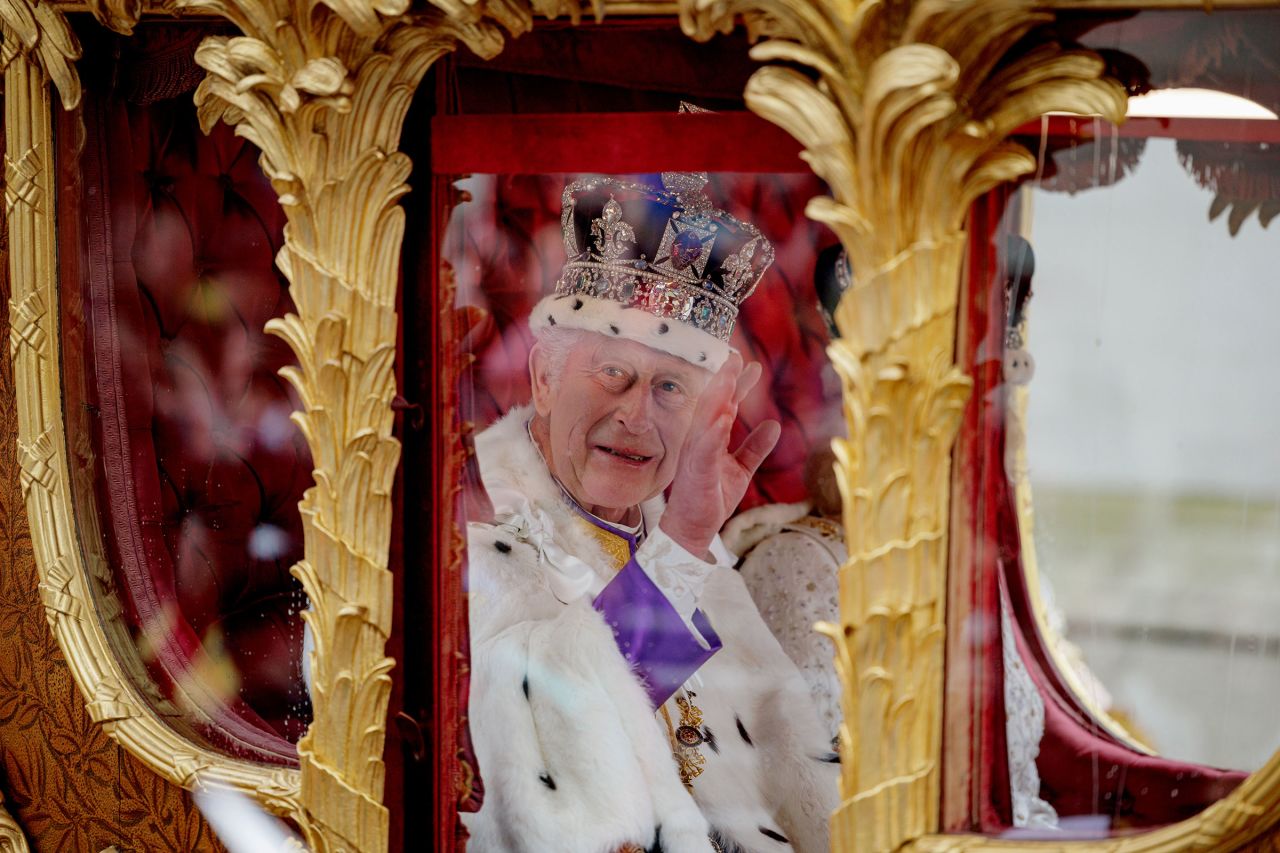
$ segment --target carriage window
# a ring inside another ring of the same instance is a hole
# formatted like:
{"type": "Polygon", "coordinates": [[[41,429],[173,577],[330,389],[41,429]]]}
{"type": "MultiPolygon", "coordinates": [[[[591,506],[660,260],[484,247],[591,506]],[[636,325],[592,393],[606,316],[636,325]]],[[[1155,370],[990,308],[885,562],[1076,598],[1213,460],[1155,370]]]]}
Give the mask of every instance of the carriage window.
{"type": "Polygon", "coordinates": [[[969,447],[981,447],[982,464],[962,469],[973,499],[974,557],[998,581],[1007,745],[1014,832],[1099,837],[1186,820],[1231,792],[1273,753],[1277,641],[1267,616],[1279,535],[1274,446],[1280,390],[1265,368],[1275,356],[1270,272],[1280,251],[1275,224],[1280,135],[1274,69],[1262,68],[1244,45],[1280,32],[1273,12],[1205,16],[1155,12],[1128,16],[1065,15],[1058,26],[1089,47],[1104,50],[1110,66],[1134,94],[1129,121],[1117,128],[1089,117],[1052,115],[1026,128],[1022,143],[1038,155],[1035,171],[977,218],[973,242],[984,301],[967,302],[978,424],[969,447]]]}
{"type": "Polygon", "coordinates": [[[470,364],[459,380],[460,416],[474,425],[477,474],[488,508],[472,517],[467,538],[472,687],[469,722],[490,802],[470,821],[474,838],[488,839],[516,815],[502,810],[523,775],[549,773],[542,785],[587,810],[592,776],[563,756],[546,756],[547,769],[509,760],[510,739],[570,721],[590,738],[618,732],[603,761],[625,777],[656,761],[650,775],[630,782],[656,795],[686,786],[725,841],[742,837],[722,800],[744,772],[769,785],[758,755],[809,763],[812,771],[782,807],[762,798],[733,804],[753,815],[749,829],[811,840],[825,836],[825,820],[807,821],[806,810],[833,804],[839,700],[829,645],[811,626],[836,619],[836,569],[845,556],[828,444],[841,427],[838,385],[824,352],[829,339],[814,281],[822,246],[832,240],[802,215],[803,204],[822,188],[808,175],[666,173],[473,175],[454,183],[464,200],[453,209],[442,243],[442,267],[454,286],[454,309],[467,325],[461,353],[470,364]],[[766,706],[798,688],[787,723],[772,720],[766,706]],[[656,714],[668,738],[653,744],[640,737],[656,714]],[[743,468],[750,479],[733,480],[725,465],[743,468]],[[529,719],[534,730],[511,731],[519,719],[529,719]],[[694,492],[708,474],[723,480],[694,492]]]}
{"type": "MultiPolygon", "coordinates": [[[[1280,644],[1273,628],[1275,559],[1280,543],[1280,457],[1272,441],[1280,425],[1280,387],[1269,368],[1280,355],[1270,321],[1277,309],[1271,271],[1280,255],[1280,236],[1263,207],[1275,203],[1280,161],[1273,143],[1239,140],[1227,122],[1217,122],[1217,138],[1120,140],[1128,145],[1096,144],[1124,155],[1126,176],[1112,187],[1070,195],[1045,189],[1033,191],[1030,235],[1037,270],[1027,312],[1026,352],[1034,356],[1034,377],[1026,393],[1025,476],[1034,497],[1034,546],[1050,611],[1079,653],[1081,680],[1099,707],[1123,718],[1136,738],[1164,755],[1223,767],[1254,770],[1272,753],[1280,733],[1273,722],[1280,644]]],[[[1274,134],[1277,122],[1265,120],[1251,132],[1274,134]]]]}
{"type": "Polygon", "coordinates": [[[699,47],[664,24],[652,28],[548,30],[482,71],[463,56],[437,91],[431,156],[440,210],[437,256],[446,369],[457,399],[456,429],[442,438],[470,445],[456,523],[466,528],[466,602],[470,625],[469,703],[465,712],[485,801],[463,820],[481,849],[520,827],[549,841],[581,824],[527,811],[539,796],[555,797],[565,819],[588,814],[594,846],[617,850],[707,842],[689,834],[702,822],[724,849],[790,842],[798,850],[827,850],[827,817],[837,798],[839,698],[829,641],[812,630],[814,621],[836,621],[836,568],[845,558],[829,441],[843,430],[839,384],[824,352],[832,337],[821,305],[839,289],[834,235],[804,215],[805,204],[826,190],[805,168],[793,140],[745,111],[739,93],[749,72],[737,38],[699,47]],[[673,59],[639,75],[625,58],[639,49],[673,59]],[[549,70],[535,60],[566,39],[568,63],[549,70]],[[690,71],[711,58],[725,71],[713,79],[690,71]],[[788,791],[766,768],[792,765],[788,791]],[[587,753],[554,730],[597,744],[587,753]],[[627,83],[607,69],[628,66],[627,83]],[[601,793],[601,772],[617,782],[601,793]],[[636,799],[658,804],[643,815],[636,799]]]}
{"type": "Polygon", "coordinates": [[[278,370],[295,362],[286,343],[263,330],[268,321],[293,309],[286,281],[275,267],[285,219],[274,192],[258,165],[258,150],[220,123],[206,136],[199,127],[190,93],[203,74],[194,64],[159,72],[152,64],[191,53],[206,30],[186,27],[143,27],[119,59],[90,46],[88,62],[100,64],[79,115],[64,118],[59,128],[64,393],[81,549],[101,600],[100,609],[120,657],[163,718],[198,741],[235,756],[280,764],[296,762],[295,743],[309,723],[310,706],[301,668],[305,597],[289,570],[304,552],[298,503],[312,482],[308,445],[289,417],[300,402],[278,370]]]}

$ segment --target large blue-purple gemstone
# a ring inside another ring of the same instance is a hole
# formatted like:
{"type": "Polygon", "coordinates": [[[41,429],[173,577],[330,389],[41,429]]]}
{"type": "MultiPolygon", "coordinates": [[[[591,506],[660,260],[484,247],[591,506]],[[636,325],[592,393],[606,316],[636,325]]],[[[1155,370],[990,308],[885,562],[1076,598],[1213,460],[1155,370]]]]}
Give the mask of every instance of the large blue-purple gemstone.
{"type": "Polygon", "coordinates": [[[702,240],[695,232],[687,230],[679,234],[673,242],[670,251],[673,266],[678,270],[683,270],[697,261],[702,254],[703,250],[702,240]]]}

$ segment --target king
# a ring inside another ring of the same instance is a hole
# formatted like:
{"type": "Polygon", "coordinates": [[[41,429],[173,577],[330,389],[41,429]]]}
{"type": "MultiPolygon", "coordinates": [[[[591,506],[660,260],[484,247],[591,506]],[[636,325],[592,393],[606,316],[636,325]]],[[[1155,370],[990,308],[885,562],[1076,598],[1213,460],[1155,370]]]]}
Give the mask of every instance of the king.
{"type": "Polygon", "coordinates": [[[494,517],[469,525],[469,598],[473,663],[470,721],[487,793],[483,809],[467,818],[474,850],[573,853],[826,851],[828,816],[837,802],[837,762],[799,673],[770,633],[717,535],[779,437],[779,424],[767,420],[731,449],[730,432],[740,403],[761,374],[728,345],[740,304],[752,292],[773,260],[773,248],[757,229],[713,207],[702,174],[666,173],[659,187],[602,176],[575,181],[564,191],[562,223],[567,260],[554,291],[536,305],[529,320],[536,340],[529,357],[532,403],[515,409],[476,438],[477,457],[494,517]]]}

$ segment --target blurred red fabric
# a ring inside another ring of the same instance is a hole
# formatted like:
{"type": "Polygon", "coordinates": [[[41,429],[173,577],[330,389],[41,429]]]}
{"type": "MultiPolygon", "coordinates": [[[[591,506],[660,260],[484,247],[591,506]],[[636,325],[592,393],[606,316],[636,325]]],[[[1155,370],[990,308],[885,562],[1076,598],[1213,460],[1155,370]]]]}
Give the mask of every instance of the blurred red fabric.
{"type": "Polygon", "coordinates": [[[86,371],[96,397],[95,442],[101,482],[99,513],[126,610],[164,687],[185,692],[193,682],[231,684],[230,696],[209,688],[195,717],[212,742],[234,753],[287,764],[297,759],[293,745],[310,720],[309,702],[301,676],[301,618],[306,598],[288,570],[304,550],[298,503],[311,481],[310,450],[289,417],[299,400],[277,371],[296,360],[283,341],[264,332],[264,323],[293,309],[285,280],[274,267],[285,217],[258,163],[258,150],[221,123],[207,136],[200,132],[190,96],[139,104],[89,91],[85,105],[83,279],[81,285],[91,344],[86,371]]]}
{"type": "MultiPolygon", "coordinates": [[[[776,260],[753,295],[744,302],[731,344],[748,359],[761,362],[763,378],[741,406],[733,440],[738,442],[758,423],[771,417],[782,423],[782,438],[755,477],[741,507],[804,500],[803,468],[809,453],[843,430],[837,381],[825,353],[829,338],[818,308],[812,276],[817,253],[834,242],[832,233],[803,215],[807,200],[826,191],[812,175],[712,175],[708,193],[715,204],[740,219],[755,224],[776,248],[776,260]]],[[[456,208],[445,238],[444,258],[454,271],[458,306],[479,307],[489,314],[464,342],[478,359],[460,392],[464,417],[482,427],[530,398],[526,358],[533,341],[525,320],[536,301],[551,290],[565,259],[560,219],[562,190],[572,175],[475,176],[461,183],[471,198],[456,208]]]]}

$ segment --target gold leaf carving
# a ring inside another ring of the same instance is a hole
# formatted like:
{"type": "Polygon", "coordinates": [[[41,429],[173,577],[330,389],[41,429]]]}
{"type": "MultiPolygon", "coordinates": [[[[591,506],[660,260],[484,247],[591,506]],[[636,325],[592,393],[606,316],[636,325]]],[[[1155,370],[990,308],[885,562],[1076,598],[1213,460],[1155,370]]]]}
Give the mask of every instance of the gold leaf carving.
{"type": "Polygon", "coordinates": [[[6,213],[11,216],[15,206],[21,203],[38,210],[42,207],[43,197],[40,188],[34,179],[44,168],[39,147],[31,147],[15,160],[6,155],[5,163],[6,199],[6,213]]]}
{"type": "Polygon", "coordinates": [[[97,20],[104,26],[116,32],[126,35],[131,35],[134,27],[141,17],[143,9],[143,0],[88,0],[88,8],[97,20]]]}
{"type": "Polygon", "coordinates": [[[311,660],[313,723],[300,743],[302,824],[312,850],[384,850],[387,844],[388,814],[381,804],[385,772],[382,755],[393,662],[383,651],[391,629],[392,579],[388,569],[392,485],[400,447],[391,435],[396,323],[395,292],[404,218],[397,201],[408,189],[409,159],[398,151],[400,127],[417,83],[432,61],[462,40],[483,56],[501,49],[499,26],[518,33],[531,26],[531,10],[516,2],[486,5],[465,3],[411,17],[403,0],[315,4],[298,0],[183,0],[183,7],[216,12],[235,23],[242,35],[206,39],[197,51],[196,61],[209,72],[195,95],[203,127],[224,119],[262,150],[261,162],[289,219],[277,264],[289,281],[296,312],[267,324],[297,355],[297,365],[281,372],[297,390],[303,409],[292,416],[312,449],[314,483],[302,500],[306,559],[293,568],[310,600],[304,617],[316,644],[311,660]]]}
{"type": "Polygon", "coordinates": [[[820,626],[832,639],[845,693],[842,753],[856,758],[842,764],[842,804],[833,819],[833,846],[840,850],[890,850],[936,830],[939,806],[943,658],[951,448],[972,383],[954,365],[957,298],[967,209],[981,193],[1034,169],[1034,157],[1006,137],[1016,126],[1050,110],[1098,112],[1119,121],[1126,100],[1121,86],[1104,78],[1101,58],[1047,43],[1033,49],[1018,47],[1033,27],[1053,17],[1026,0],[919,0],[910,4],[876,0],[681,0],[681,27],[699,39],[730,28],[738,14],[765,40],[752,49],[754,59],[791,65],[763,67],[751,77],[745,92],[749,108],[791,132],[804,145],[803,157],[830,188],[831,196],[812,199],[805,212],[835,230],[853,263],[854,282],[835,312],[841,338],[828,350],[843,384],[849,438],[835,441],[850,557],[840,573],[840,624],[820,626]]]}
{"type": "Polygon", "coordinates": [[[97,723],[110,724],[120,720],[127,720],[137,716],[138,712],[126,688],[111,677],[103,677],[96,685],[91,699],[85,705],[92,719],[97,723]]]}
{"type": "Polygon", "coordinates": [[[28,442],[20,438],[18,444],[18,452],[24,490],[29,491],[33,486],[37,486],[46,493],[52,493],[60,482],[58,468],[54,462],[55,446],[50,432],[46,430],[38,435],[33,441],[28,442]]]}
{"type": "Polygon", "coordinates": [[[530,29],[534,13],[582,15],[578,0],[475,2],[468,0],[433,0],[424,14],[410,15],[405,0],[329,0],[324,5],[304,0],[179,0],[182,7],[219,13],[241,29],[237,37],[205,39],[196,61],[210,72],[195,95],[203,127],[224,119],[261,149],[263,170],[272,181],[289,221],[277,264],[288,280],[297,312],[270,322],[267,329],[288,342],[299,363],[281,373],[297,390],[303,409],[292,416],[312,449],[314,484],[302,500],[306,557],[293,570],[310,598],[305,617],[316,646],[311,660],[313,723],[299,745],[305,830],[312,849],[385,850],[387,828],[382,753],[393,662],[383,651],[391,629],[392,583],[387,567],[391,518],[391,492],[400,446],[391,435],[396,321],[394,306],[404,215],[398,205],[412,164],[398,149],[401,125],[418,82],[434,60],[462,41],[480,56],[494,56],[502,46],[502,29],[515,35],[530,29]]]}
{"type": "Polygon", "coordinates": [[[30,348],[37,358],[45,356],[44,349],[47,338],[42,327],[42,322],[45,312],[45,306],[39,293],[32,293],[20,301],[10,300],[10,347],[11,357],[15,357],[19,348],[25,345],[30,348]]]}
{"type": "Polygon", "coordinates": [[[78,105],[81,95],[81,85],[73,63],[81,56],[80,46],[63,15],[52,3],[39,0],[8,0],[0,5],[0,37],[3,41],[0,57],[6,69],[17,55],[29,56],[40,65],[59,91],[64,108],[71,109],[78,105]]]}
{"type": "Polygon", "coordinates": [[[41,598],[51,622],[63,617],[78,618],[80,611],[79,601],[71,590],[73,579],[72,572],[64,561],[58,561],[49,567],[39,587],[41,598]]]}
{"type": "Polygon", "coordinates": [[[3,799],[0,799],[0,853],[29,853],[30,849],[25,835],[17,822],[3,804],[3,799]]]}
{"type": "Polygon", "coordinates": [[[201,781],[203,774],[207,772],[211,763],[203,756],[187,753],[174,755],[172,759],[174,771],[173,775],[180,780],[180,784],[186,788],[194,788],[201,781]]]}
{"type": "MultiPolygon", "coordinates": [[[[175,766],[174,755],[194,755],[206,780],[254,794],[262,787],[261,802],[280,813],[295,813],[300,773],[226,757],[194,744],[163,719],[177,715],[173,705],[160,697],[137,659],[116,656],[130,642],[114,608],[110,575],[96,527],[85,530],[85,548],[77,533],[71,486],[74,478],[91,476],[91,447],[67,447],[59,359],[48,349],[59,347],[59,316],[49,308],[57,304],[56,226],[49,205],[35,200],[54,198],[54,177],[47,158],[30,154],[6,162],[8,208],[11,347],[17,416],[17,456],[39,582],[40,596],[54,636],[86,704],[88,716],[150,769],[177,784],[190,783],[190,772],[175,766]]],[[[9,151],[43,152],[52,151],[51,98],[45,64],[34,54],[17,52],[5,70],[5,129],[9,151]]],[[[7,26],[26,9],[37,26],[52,13],[18,3],[0,13],[7,26]]]]}

